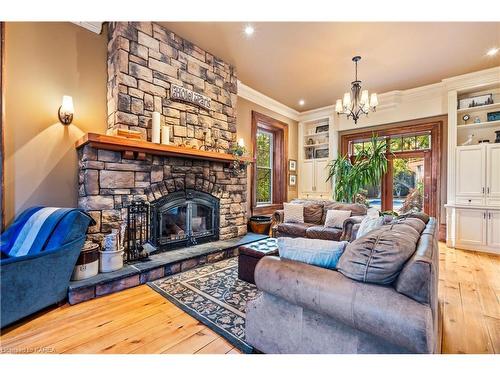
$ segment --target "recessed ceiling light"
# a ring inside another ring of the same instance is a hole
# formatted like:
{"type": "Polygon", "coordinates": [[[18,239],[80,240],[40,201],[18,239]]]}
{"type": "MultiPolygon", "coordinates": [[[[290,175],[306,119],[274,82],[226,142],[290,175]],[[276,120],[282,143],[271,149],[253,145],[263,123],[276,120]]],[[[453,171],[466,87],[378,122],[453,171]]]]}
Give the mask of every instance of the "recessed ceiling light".
{"type": "Polygon", "coordinates": [[[301,101],[300,99],[298,103],[301,107],[302,106],[306,103],[305,102],[302,98],[301,101]]]}
{"type": "Polygon", "coordinates": [[[486,54],[489,56],[494,56],[498,53],[500,49],[495,47],[490,49],[489,49],[486,54]]]}
{"type": "Polygon", "coordinates": [[[254,35],[253,34],[255,30],[254,27],[250,26],[252,25],[246,25],[244,29],[244,33],[248,36],[254,35]]]}

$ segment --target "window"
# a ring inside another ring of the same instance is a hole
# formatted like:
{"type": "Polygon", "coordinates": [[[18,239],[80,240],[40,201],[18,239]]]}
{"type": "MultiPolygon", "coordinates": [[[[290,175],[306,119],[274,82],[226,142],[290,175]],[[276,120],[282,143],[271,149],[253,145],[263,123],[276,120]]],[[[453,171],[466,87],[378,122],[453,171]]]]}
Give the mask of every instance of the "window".
{"type": "MultiPolygon", "coordinates": [[[[431,134],[420,134],[416,135],[414,134],[407,136],[388,136],[389,145],[389,149],[391,153],[403,152],[408,151],[429,150],[431,147],[431,134]]],[[[357,155],[363,151],[369,151],[372,146],[371,140],[355,140],[351,142],[351,151],[352,155],[357,155]]],[[[386,138],[380,138],[379,142],[384,142],[386,138]]]]}
{"type": "Polygon", "coordinates": [[[273,133],[259,129],[257,131],[257,153],[256,158],[257,180],[257,187],[256,191],[257,195],[257,205],[262,204],[272,204],[273,160],[273,133]]]}
{"type": "Polygon", "coordinates": [[[279,121],[267,116],[256,112],[252,112],[252,140],[255,162],[252,169],[252,214],[269,214],[280,208],[287,197],[287,124],[279,121]]]}

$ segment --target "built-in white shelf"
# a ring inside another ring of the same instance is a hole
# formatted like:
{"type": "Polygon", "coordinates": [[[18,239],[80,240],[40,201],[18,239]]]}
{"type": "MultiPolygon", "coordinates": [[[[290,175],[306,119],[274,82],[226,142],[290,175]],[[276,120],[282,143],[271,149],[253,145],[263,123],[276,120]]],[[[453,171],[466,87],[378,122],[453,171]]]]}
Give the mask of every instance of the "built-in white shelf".
{"type": "Polygon", "coordinates": [[[457,113],[465,113],[482,111],[498,109],[500,109],[500,103],[496,103],[487,105],[480,106],[467,108],[459,109],[458,108],[457,113]]]}
{"type": "Polygon", "coordinates": [[[318,147],[322,146],[324,147],[329,145],[329,143],[319,143],[317,144],[307,145],[307,144],[303,146],[305,147],[309,147],[307,148],[314,147],[318,147]]]}
{"type": "Polygon", "coordinates": [[[303,136],[308,138],[310,137],[327,136],[329,136],[329,132],[319,132],[321,133],[308,134],[303,136]]]}
{"type": "Polygon", "coordinates": [[[479,123],[473,123],[467,124],[457,125],[457,129],[459,130],[470,129],[475,129],[480,128],[487,129],[495,127],[500,127],[500,120],[496,120],[498,121],[483,122],[479,123]]]}

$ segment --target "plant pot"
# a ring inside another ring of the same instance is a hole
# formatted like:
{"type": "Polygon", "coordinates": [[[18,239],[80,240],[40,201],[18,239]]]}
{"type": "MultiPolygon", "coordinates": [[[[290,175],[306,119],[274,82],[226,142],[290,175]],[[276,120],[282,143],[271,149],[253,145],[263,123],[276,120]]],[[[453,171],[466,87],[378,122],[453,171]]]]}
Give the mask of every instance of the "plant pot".
{"type": "Polygon", "coordinates": [[[272,223],[271,217],[265,216],[252,216],[249,220],[249,227],[251,232],[258,234],[263,234],[268,235],[271,227],[271,221],[272,223]]]}
{"type": "Polygon", "coordinates": [[[100,264],[99,271],[103,273],[115,271],[121,269],[123,266],[123,255],[124,251],[123,248],[121,250],[113,251],[99,251],[100,255],[100,264]]]}

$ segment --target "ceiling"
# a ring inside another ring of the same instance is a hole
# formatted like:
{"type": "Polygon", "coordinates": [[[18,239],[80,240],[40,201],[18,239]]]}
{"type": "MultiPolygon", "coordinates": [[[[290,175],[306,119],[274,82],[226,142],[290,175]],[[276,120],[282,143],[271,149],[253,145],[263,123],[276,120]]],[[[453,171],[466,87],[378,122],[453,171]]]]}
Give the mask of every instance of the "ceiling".
{"type": "Polygon", "coordinates": [[[247,22],[160,22],[167,28],[213,54],[236,66],[239,79],[248,86],[298,111],[303,111],[333,104],[350,88],[350,83],[354,78],[354,68],[351,58],[355,55],[362,55],[359,65],[359,77],[363,82],[363,87],[377,93],[411,88],[438,82],[442,79],[500,65],[500,52],[494,57],[486,56],[486,51],[494,46],[500,48],[500,23],[413,22],[409,23],[370,22],[360,23],[260,22],[250,23],[256,30],[250,38],[242,32],[247,22]],[[299,106],[299,99],[305,99],[305,105],[299,106]]]}

